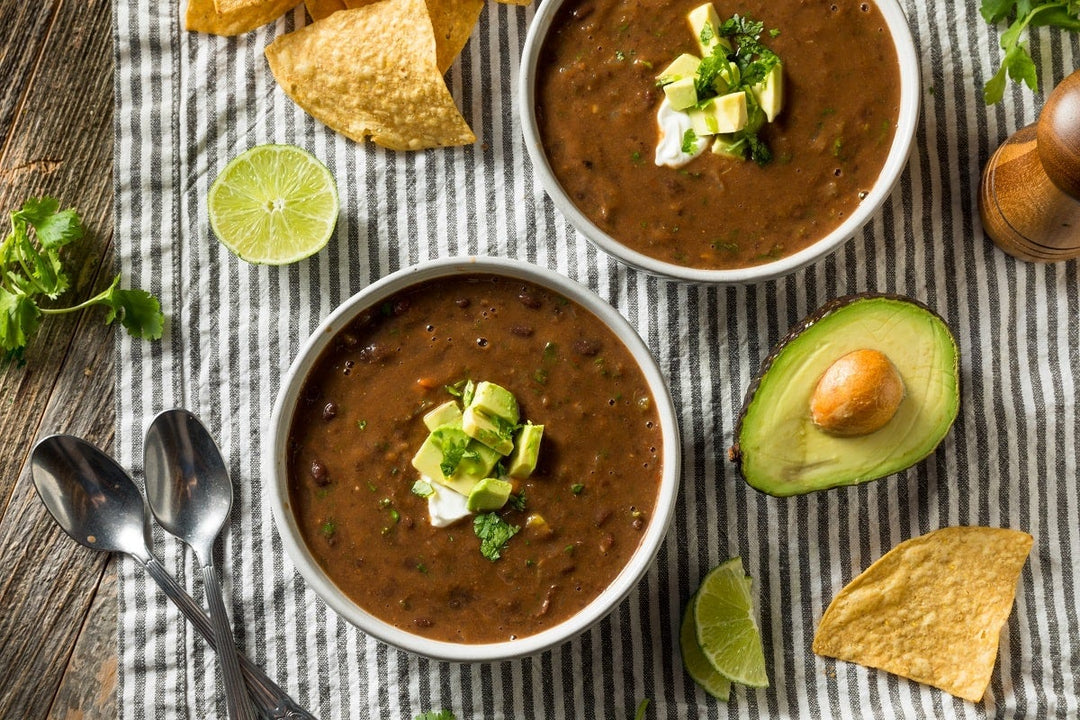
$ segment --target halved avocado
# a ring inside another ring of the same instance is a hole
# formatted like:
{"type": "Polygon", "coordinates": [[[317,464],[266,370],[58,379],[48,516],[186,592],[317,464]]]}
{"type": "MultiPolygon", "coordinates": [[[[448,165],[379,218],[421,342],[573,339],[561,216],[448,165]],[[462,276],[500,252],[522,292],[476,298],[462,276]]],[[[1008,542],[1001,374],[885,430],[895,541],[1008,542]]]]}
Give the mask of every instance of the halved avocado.
{"type": "Polygon", "coordinates": [[[956,341],[942,319],[928,307],[907,297],[867,293],[835,299],[801,322],[775,347],[747,392],[735,429],[735,444],[728,453],[749,485],[770,495],[787,496],[870,481],[906,469],[929,455],[947,434],[959,410],[959,359],[956,341]],[[816,426],[809,407],[822,376],[837,360],[857,350],[876,350],[889,359],[903,381],[903,395],[891,418],[880,428],[860,435],[840,434],[816,426]]]}

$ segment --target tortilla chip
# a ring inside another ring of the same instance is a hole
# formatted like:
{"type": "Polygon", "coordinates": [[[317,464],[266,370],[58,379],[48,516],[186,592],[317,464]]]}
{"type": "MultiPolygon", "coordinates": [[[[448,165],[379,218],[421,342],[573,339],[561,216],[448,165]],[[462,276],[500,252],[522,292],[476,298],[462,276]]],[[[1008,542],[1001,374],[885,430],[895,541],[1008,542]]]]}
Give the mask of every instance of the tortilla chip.
{"type": "Polygon", "coordinates": [[[312,20],[317,21],[327,17],[337,11],[347,9],[343,0],[305,0],[306,9],[312,20]]]}
{"type": "Polygon", "coordinates": [[[856,577],[835,597],[822,617],[812,646],[815,653],[880,669],[936,687],[975,703],[981,699],[989,683],[997,655],[1000,630],[1011,611],[1018,579],[1033,542],[1031,535],[1015,530],[977,527],[947,527],[901,543],[856,577]]]}
{"type": "Polygon", "coordinates": [[[189,31],[225,36],[232,36],[245,33],[272,22],[299,4],[302,0],[220,0],[230,9],[227,13],[218,12],[215,0],[189,0],[185,16],[185,27],[189,31]]]}
{"type": "Polygon", "coordinates": [[[265,51],[272,72],[282,89],[304,110],[333,129],[358,142],[369,136],[378,144],[391,149],[410,150],[475,143],[475,136],[457,109],[436,64],[435,41],[424,0],[381,0],[365,7],[340,11],[300,30],[278,37],[265,51]]]}
{"type": "MultiPolygon", "coordinates": [[[[443,74],[451,67],[470,37],[485,3],[485,0],[426,0],[427,10],[432,23],[436,46],[436,62],[439,69],[443,74]]],[[[345,5],[350,8],[357,8],[372,4],[375,0],[344,0],[345,5]]]]}

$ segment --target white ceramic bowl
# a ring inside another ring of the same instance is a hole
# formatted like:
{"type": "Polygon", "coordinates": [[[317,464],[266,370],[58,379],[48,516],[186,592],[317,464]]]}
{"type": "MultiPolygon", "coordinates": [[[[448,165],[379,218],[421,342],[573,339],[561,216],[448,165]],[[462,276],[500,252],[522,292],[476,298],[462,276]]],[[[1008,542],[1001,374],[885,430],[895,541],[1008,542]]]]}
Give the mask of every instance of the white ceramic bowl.
{"type": "Polygon", "coordinates": [[[670,524],[680,479],[680,442],[674,408],[665,380],[645,344],[622,316],[592,292],[556,273],[524,262],[495,258],[470,257],[438,260],[403,269],[373,284],[350,298],[323,321],[303,346],[284,379],[272,413],[264,458],[270,498],[277,528],[287,552],[299,572],[325,603],[356,627],[386,643],[432,659],[459,662],[499,661],[534,654],[576,637],[613,610],[634,587],[651,564],[670,524]],[[563,295],[592,312],[622,340],[642,370],[654,398],[662,431],[663,470],[655,511],[637,550],[612,583],[585,608],[560,624],[543,632],[511,641],[483,644],[464,644],[432,640],[394,627],[362,609],[345,595],[322,570],[304,542],[289,503],[286,453],[290,425],[302,384],[318,358],[337,333],[364,310],[378,305],[387,297],[414,284],[440,277],[474,273],[488,273],[528,281],[563,295]]]}
{"type": "Polygon", "coordinates": [[[854,212],[837,228],[813,244],[796,253],[765,264],[735,269],[697,269],[662,261],[634,250],[619,242],[598,227],[582,213],[564,191],[552,171],[542,145],[535,110],[535,78],[541,48],[557,12],[565,0],[543,0],[529,28],[520,65],[518,107],[526,147],[542,185],[560,212],[589,240],[602,250],[629,265],[653,274],[691,282],[727,284],[750,284],[780,277],[821,258],[852,237],[877,211],[889,195],[905,166],[918,121],[920,102],[920,71],[914,43],[906,17],[897,0],[873,0],[883,15],[896,47],[900,71],[901,95],[898,122],[893,142],[878,179],[854,212]]]}

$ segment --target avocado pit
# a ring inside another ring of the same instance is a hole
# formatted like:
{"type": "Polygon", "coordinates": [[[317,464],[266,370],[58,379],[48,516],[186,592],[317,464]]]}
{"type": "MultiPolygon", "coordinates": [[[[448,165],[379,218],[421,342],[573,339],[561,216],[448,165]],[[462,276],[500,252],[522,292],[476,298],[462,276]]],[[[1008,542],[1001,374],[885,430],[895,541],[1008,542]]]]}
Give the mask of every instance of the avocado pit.
{"type": "Polygon", "coordinates": [[[898,370],[884,353],[872,349],[858,349],[841,356],[822,375],[811,397],[810,405],[812,420],[816,426],[828,433],[844,437],[868,435],[884,427],[894,416],[904,396],[904,385],[898,370]]]}

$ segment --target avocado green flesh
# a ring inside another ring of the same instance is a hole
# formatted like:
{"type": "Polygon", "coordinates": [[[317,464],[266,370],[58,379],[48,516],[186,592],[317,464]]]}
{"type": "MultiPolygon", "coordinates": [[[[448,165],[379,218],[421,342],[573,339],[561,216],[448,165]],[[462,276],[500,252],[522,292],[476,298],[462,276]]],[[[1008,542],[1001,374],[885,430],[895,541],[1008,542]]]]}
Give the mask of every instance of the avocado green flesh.
{"type": "Polygon", "coordinates": [[[764,492],[784,496],[869,481],[903,470],[929,455],[946,435],[959,409],[958,357],[955,341],[945,324],[932,312],[912,302],[885,296],[854,300],[818,320],[785,344],[766,371],[743,413],[738,440],[741,471],[748,484],[764,492]],[[875,349],[886,355],[898,370],[905,385],[905,396],[893,418],[883,428],[862,437],[840,437],[827,434],[811,422],[810,399],[822,374],[836,359],[856,349],[875,349]]]}

